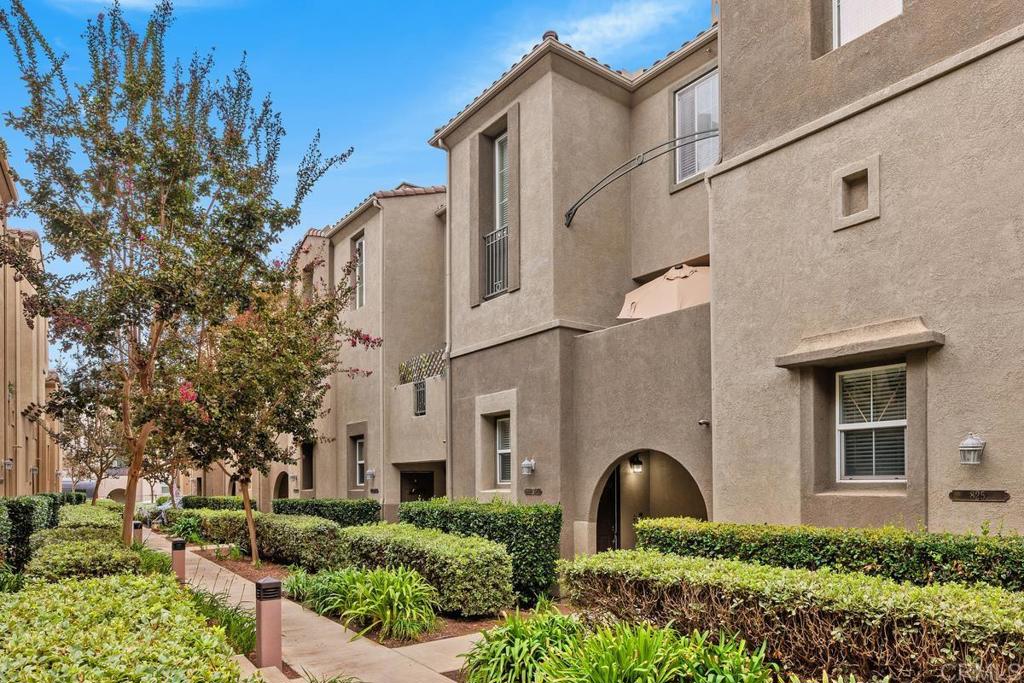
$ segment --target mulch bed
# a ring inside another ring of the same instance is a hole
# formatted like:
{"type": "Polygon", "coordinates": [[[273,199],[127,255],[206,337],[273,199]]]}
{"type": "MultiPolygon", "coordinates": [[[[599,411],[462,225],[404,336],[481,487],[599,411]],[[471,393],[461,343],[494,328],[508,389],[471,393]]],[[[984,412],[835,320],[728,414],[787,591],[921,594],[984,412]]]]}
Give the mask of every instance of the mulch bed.
{"type": "Polygon", "coordinates": [[[269,577],[283,581],[289,574],[288,568],[282,565],[264,561],[259,567],[253,567],[249,556],[238,560],[229,559],[226,555],[226,551],[221,551],[221,556],[217,557],[215,549],[199,549],[192,552],[250,581],[254,582],[265,577],[269,577]]]}

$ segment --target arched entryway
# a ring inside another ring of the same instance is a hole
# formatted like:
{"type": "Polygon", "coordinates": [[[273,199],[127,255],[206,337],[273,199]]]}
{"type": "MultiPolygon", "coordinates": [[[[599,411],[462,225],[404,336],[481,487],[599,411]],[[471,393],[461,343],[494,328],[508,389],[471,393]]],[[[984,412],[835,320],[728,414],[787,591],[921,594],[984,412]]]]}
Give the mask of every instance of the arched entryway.
{"type": "Polygon", "coordinates": [[[288,474],[285,472],[281,472],[277,477],[275,482],[273,499],[279,499],[288,498],[288,474]]]}
{"type": "Polygon", "coordinates": [[[707,519],[706,504],[697,483],[686,469],[672,457],[659,451],[641,450],[624,455],[609,468],[596,491],[591,519],[596,519],[597,551],[635,547],[634,524],[639,518],[685,516],[707,519]]]}
{"type": "Polygon", "coordinates": [[[115,488],[108,493],[107,498],[115,502],[124,504],[126,497],[126,490],[123,488],[115,488]]]}

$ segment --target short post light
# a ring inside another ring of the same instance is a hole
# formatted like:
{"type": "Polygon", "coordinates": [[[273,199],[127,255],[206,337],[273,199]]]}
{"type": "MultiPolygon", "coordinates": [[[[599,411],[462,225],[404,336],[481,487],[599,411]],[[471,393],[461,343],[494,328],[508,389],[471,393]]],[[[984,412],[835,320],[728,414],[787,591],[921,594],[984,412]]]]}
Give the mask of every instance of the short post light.
{"type": "Polygon", "coordinates": [[[521,464],[521,474],[525,477],[530,476],[534,474],[536,469],[536,464],[535,459],[531,458],[526,458],[521,464]]]}
{"type": "Polygon", "coordinates": [[[272,667],[280,669],[282,665],[281,618],[281,581],[270,577],[263,577],[256,582],[256,664],[257,668],[272,667]]]}
{"type": "Polygon", "coordinates": [[[186,541],[181,538],[174,538],[171,540],[172,552],[172,568],[180,584],[185,582],[185,553],[186,541]]]}
{"type": "Polygon", "coordinates": [[[959,446],[960,464],[965,465],[976,465],[981,464],[982,457],[986,443],[981,437],[971,431],[961,442],[959,446]]]}
{"type": "Polygon", "coordinates": [[[133,542],[137,544],[141,544],[143,539],[142,536],[142,529],[143,523],[139,520],[133,520],[133,542]]]}

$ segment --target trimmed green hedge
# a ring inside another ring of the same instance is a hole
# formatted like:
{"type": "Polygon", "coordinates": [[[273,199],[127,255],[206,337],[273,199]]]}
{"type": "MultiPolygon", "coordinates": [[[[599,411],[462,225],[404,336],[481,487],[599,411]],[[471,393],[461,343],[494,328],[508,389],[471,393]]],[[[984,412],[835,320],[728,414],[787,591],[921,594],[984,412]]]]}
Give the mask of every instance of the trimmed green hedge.
{"type": "Polygon", "coordinates": [[[48,499],[49,503],[50,515],[48,525],[51,528],[56,527],[59,522],[59,512],[63,504],[62,495],[58,493],[44,492],[44,493],[35,494],[48,499]]]}
{"type": "Polygon", "coordinates": [[[920,585],[956,581],[968,583],[982,582],[1016,591],[1024,591],[1024,537],[963,535],[914,532],[896,528],[825,528],[805,526],[766,525],[706,522],[688,518],[643,519],[636,523],[637,546],[681,555],[735,559],[780,567],[813,569],[830,568],[839,571],[855,571],[920,585]]]}
{"type": "Polygon", "coordinates": [[[439,593],[441,611],[467,616],[495,614],[509,607],[514,601],[511,558],[500,544],[482,538],[456,536],[433,529],[421,529],[409,524],[380,524],[342,528],[340,536],[340,557],[345,563],[369,568],[402,566],[418,571],[439,593]]]}
{"type": "Polygon", "coordinates": [[[243,499],[239,496],[193,496],[183,496],[180,503],[184,509],[203,509],[226,510],[240,510],[244,508],[243,499]]]}
{"type": "Polygon", "coordinates": [[[7,558],[7,562],[18,571],[28,562],[30,555],[29,538],[37,531],[48,528],[51,520],[52,501],[48,498],[41,496],[22,496],[4,500],[10,520],[11,526],[7,558]]]}
{"type": "Polygon", "coordinates": [[[107,541],[92,540],[57,543],[41,546],[25,567],[24,574],[26,579],[32,581],[47,581],[51,582],[74,578],[100,577],[114,574],[139,573],[141,562],[140,555],[124,545],[107,541]]]}
{"type": "Polygon", "coordinates": [[[210,627],[173,577],[118,576],[32,585],[17,593],[0,595],[0,680],[42,683],[65,683],[69,681],[132,681],[138,683],[188,682],[193,683],[239,683],[239,668],[220,628],[210,627]]]}
{"type": "Polygon", "coordinates": [[[505,547],[512,560],[514,588],[522,597],[531,598],[548,590],[555,580],[555,563],[558,558],[562,520],[561,506],[548,504],[522,505],[498,501],[486,503],[470,500],[450,501],[441,497],[428,501],[402,503],[399,508],[399,521],[410,523],[418,527],[438,529],[447,533],[478,536],[497,542],[505,547]]]}
{"type": "Polygon", "coordinates": [[[30,538],[29,543],[30,550],[33,554],[40,548],[53,544],[80,541],[102,541],[114,543],[120,542],[120,530],[107,527],[59,527],[52,529],[46,529],[35,532],[30,538]]]}
{"type": "Polygon", "coordinates": [[[380,521],[381,506],[379,502],[371,498],[349,499],[312,498],[314,499],[275,499],[272,503],[272,509],[275,514],[316,516],[332,520],[343,527],[370,524],[380,521]]]}
{"type": "Polygon", "coordinates": [[[5,564],[8,555],[12,529],[12,525],[8,511],[3,499],[0,499],[0,565],[5,564]]]}
{"type": "Polygon", "coordinates": [[[75,491],[73,492],[64,492],[60,495],[62,504],[67,505],[80,505],[85,503],[87,499],[86,493],[79,491],[75,491]]]}
{"type": "Polygon", "coordinates": [[[122,512],[116,508],[104,505],[82,505],[80,506],[66,506],[61,508],[59,526],[65,528],[80,528],[87,527],[113,529],[120,530],[122,525],[122,512]]]}
{"type": "Polygon", "coordinates": [[[1024,594],[986,586],[970,587],[957,583],[921,587],[857,573],[787,569],[741,562],[672,555],[643,550],[606,552],[559,563],[561,585],[571,601],[603,617],[668,624],[685,633],[698,628],[738,634],[756,646],[766,642],[768,658],[795,672],[839,671],[867,678],[887,675],[902,683],[958,679],[963,672],[980,671],[991,677],[985,680],[1022,681],[1024,673],[1018,665],[1024,655],[1024,594]]]}

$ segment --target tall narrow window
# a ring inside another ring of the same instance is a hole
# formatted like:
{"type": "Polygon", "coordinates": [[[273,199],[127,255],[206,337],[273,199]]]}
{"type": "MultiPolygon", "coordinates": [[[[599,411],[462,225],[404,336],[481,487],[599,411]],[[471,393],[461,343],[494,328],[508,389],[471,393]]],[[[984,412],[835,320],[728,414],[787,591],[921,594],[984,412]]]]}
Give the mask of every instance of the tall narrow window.
{"type": "Polygon", "coordinates": [[[678,141],[679,146],[676,151],[676,168],[675,179],[677,183],[704,170],[717,162],[719,154],[719,139],[716,134],[719,127],[719,73],[715,71],[675,92],[675,116],[676,138],[683,138],[678,141]],[[714,131],[716,135],[708,136],[700,135],[708,131],[714,131]]]}
{"type": "Polygon", "coordinates": [[[904,480],[906,475],[906,430],[907,426],[906,365],[900,364],[837,373],[837,448],[840,478],[844,480],[904,480]]]}
{"type": "Polygon", "coordinates": [[[413,389],[414,391],[414,416],[421,416],[426,414],[426,389],[425,380],[419,380],[414,383],[413,389]]]}
{"type": "Polygon", "coordinates": [[[484,297],[491,297],[508,290],[508,244],[510,188],[508,133],[498,136],[494,143],[494,154],[495,202],[494,211],[495,223],[492,231],[484,235],[485,280],[484,297]]]}
{"type": "Polygon", "coordinates": [[[900,15],[903,11],[903,0],[833,0],[833,47],[839,47],[853,40],[900,15]]]}
{"type": "Polygon", "coordinates": [[[357,486],[364,486],[366,477],[365,446],[365,439],[362,437],[356,437],[353,441],[355,472],[355,482],[357,486]]]}
{"type": "Polygon", "coordinates": [[[498,485],[507,485],[511,483],[511,474],[512,460],[510,426],[510,418],[506,417],[497,419],[495,423],[496,441],[496,479],[498,485]]]}
{"type": "Polygon", "coordinates": [[[311,443],[303,443],[301,447],[301,481],[302,489],[309,490],[314,488],[314,453],[315,445],[311,443]]]}
{"type": "Polygon", "coordinates": [[[354,257],[356,261],[355,272],[355,308],[362,308],[365,304],[365,238],[361,236],[355,239],[353,251],[354,257]]]}

